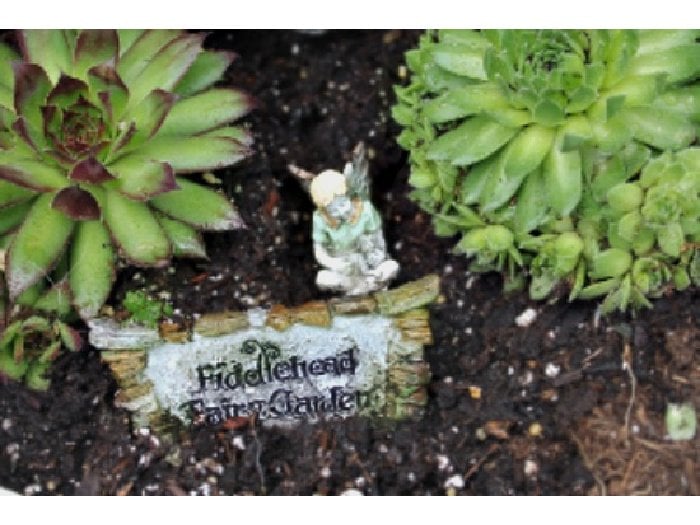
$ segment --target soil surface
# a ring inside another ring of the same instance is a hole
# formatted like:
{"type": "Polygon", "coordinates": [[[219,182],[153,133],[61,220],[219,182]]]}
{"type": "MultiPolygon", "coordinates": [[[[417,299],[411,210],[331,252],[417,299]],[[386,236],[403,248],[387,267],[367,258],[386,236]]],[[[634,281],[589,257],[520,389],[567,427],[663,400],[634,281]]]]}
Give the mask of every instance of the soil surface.
{"type": "Polygon", "coordinates": [[[117,305],[127,290],[138,288],[169,294],[177,313],[186,318],[198,313],[284,303],[292,306],[327,295],[314,288],[315,266],[310,241],[312,203],[286,167],[291,162],[310,171],[342,167],[357,142],[364,139],[370,149],[374,201],[383,216],[388,246],[402,267],[396,285],[434,272],[441,275],[442,297],[430,312],[435,342],[425,350],[433,372],[425,418],[396,424],[359,418],[300,426],[291,430],[261,428],[258,424],[190,428],[172,439],[132,433],[127,412],[114,407],[116,383],[94,349],[63,356],[54,364],[50,391],[38,394],[12,383],[0,384],[0,485],[25,494],[139,495],[160,494],[334,494],[359,492],[366,495],[515,494],[700,494],[700,437],[682,443],[666,440],[663,420],[667,402],[691,401],[700,409],[700,343],[698,291],[693,290],[656,300],[652,311],[596,319],[594,302],[532,302],[524,292],[503,296],[498,274],[475,275],[468,271],[469,260],[450,252],[455,240],[435,237],[429,219],[409,199],[407,156],[394,142],[399,128],[389,119],[393,85],[400,82],[403,53],[417,43],[417,31],[334,31],[319,35],[282,31],[215,31],[207,38],[207,47],[233,49],[241,56],[229,70],[227,81],[255,96],[258,108],[246,119],[255,135],[254,155],[234,168],[217,174],[237,203],[248,230],[206,235],[208,261],[178,260],[166,270],[123,268],[109,303],[117,305]],[[538,314],[529,327],[519,327],[514,319],[530,307],[538,314]]]}

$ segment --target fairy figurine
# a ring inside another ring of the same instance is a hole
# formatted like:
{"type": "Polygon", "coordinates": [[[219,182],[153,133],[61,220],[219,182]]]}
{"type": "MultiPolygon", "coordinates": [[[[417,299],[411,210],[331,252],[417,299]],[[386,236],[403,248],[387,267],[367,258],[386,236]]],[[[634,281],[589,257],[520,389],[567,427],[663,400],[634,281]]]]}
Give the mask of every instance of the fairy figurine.
{"type": "Polygon", "coordinates": [[[346,164],[343,173],[333,170],[327,170],[315,175],[294,166],[289,167],[290,171],[302,181],[309,192],[316,209],[313,214],[313,228],[312,233],[314,256],[321,267],[316,278],[316,285],[322,289],[341,291],[347,295],[360,295],[387,288],[388,284],[398,273],[400,265],[387,254],[380,215],[370,201],[367,154],[363,143],[359,143],[355,148],[352,161],[346,164]]]}

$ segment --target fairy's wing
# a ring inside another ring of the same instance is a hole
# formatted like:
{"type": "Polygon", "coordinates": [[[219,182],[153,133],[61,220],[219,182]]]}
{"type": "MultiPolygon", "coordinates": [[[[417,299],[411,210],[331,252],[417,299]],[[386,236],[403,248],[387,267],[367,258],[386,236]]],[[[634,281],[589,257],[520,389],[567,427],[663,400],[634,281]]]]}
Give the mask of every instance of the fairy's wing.
{"type": "Polygon", "coordinates": [[[311,182],[315,175],[312,173],[302,169],[293,164],[289,164],[288,169],[300,182],[303,188],[306,192],[310,194],[310,188],[311,182]]]}
{"type": "Polygon", "coordinates": [[[352,161],[346,164],[344,172],[347,182],[348,192],[352,198],[358,198],[362,200],[369,200],[370,196],[369,187],[369,180],[368,171],[369,165],[366,150],[363,142],[359,142],[355,148],[352,161]]]}

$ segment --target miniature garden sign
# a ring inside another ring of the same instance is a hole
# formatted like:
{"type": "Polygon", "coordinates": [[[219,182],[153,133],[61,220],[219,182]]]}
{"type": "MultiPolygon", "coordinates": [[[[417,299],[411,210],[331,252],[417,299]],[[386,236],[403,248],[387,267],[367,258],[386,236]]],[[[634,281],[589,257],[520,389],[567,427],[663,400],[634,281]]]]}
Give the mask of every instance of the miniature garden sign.
{"type": "Polygon", "coordinates": [[[265,424],[282,424],[356,415],[381,416],[397,419],[420,416],[426,403],[425,386],[429,379],[429,368],[423,357],[423,346],[432,342],[427,306],[439,296],[439,278],[432,275],[391,290],[360,296],[311,302],[295,308],[281,306],[237,312],[206,314],[198,318],[190,331],[171,331],[119,325],[112,319],[90,320],[90,343],[101,351],[120,385],[116,403],[131,410],[135,428],[164,428],[173,417],[185,422],[204,422],[216,425],[228,419],[255,416],[265,424]]]}

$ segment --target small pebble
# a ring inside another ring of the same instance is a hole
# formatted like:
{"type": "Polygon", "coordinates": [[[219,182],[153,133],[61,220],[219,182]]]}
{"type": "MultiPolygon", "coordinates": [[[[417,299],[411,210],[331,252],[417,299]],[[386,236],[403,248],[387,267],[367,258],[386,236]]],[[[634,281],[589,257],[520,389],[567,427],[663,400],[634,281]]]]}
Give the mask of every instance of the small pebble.
{"type": "Polygon", "coordinates": [[[451,487],[456,489],[460,489],[464,487],[464,480],[462,476],[458,474],[456,474],[447,479],[444,485],[446,489],[451,487]]]}
{"type": "Polygon", "coordinates": [[[487,439],[487,435],[485,429],[482,427],[480,427],[476,429],[475,434],[476,439],[483,441],[487,439]]]}
{"type": "Polygon", "coordinates": [[[515,318],[515,322],[518,327],[524,328],[530,326],[535,320],[537,316],[537,311],[532,308],[528,308],[519,315],[519,316],[515,318]]]}
{"type": "Polygon", "coordinates": [[[538,471],[538,465],[536,461],[527,458],[524,462],[523,471],[526,476],[533,476],[537,475],[538,471]]]}
{"type": "Polygon", "coordinates": [[[548,377],[553,378],[559,375],[561,368],[560,366],[553,363],[547,363],[546,367],[545,368],[545,375],[548,377]]]}
{"type": "Polygon", "coordinates": [[[526,386],[532,383],[534,379],[534,375],[533,375],[532,371],[528,370],[523,375],[519,377],[518,381],[519,381],[520,385],[525,386],[526,386]]]}
{"type": "Polygon", "coordinates": [[[242,436],[235,436],[232,440],[232,445],[239,450],[245,450],[246,447],[243,439],[242,436]]]}
{"type": "Polygon", "coordinates": [[[481,398],[482,390],[479,386],[470,386],[468,387],[469,393],[471,398],[477,400],[481,398]]]}
{"type": "Polygon", "coordinates": [[[323,478],[329,478],[331,475],[331,471],[329,467],[325,466],[321,469],[320,476],[323,478]]]}
{"type": "Polygon", "coordinates": [[[532,437],[540,437],[542,434],[543,429],[541,424],[537,422],[532,422],[528,428],[528,434],[532,437]]]}
{"type": "Polygon", "coordinates": [[[37,484],[32,484],[34,485],[29,485],[24,488],[24,493],[26,496],[30,496],[41,492],[42,488],[41,485],[37,484]]]}
{"type": "Polygon", "coordinates": [[[445,455],[437,455],[438,467],[439,470],[446,470],[450,464],[450,462],[449,458],[445,455]]]}
{"type": "Polygon", "coordinates": [[[2,422],[2,429],[3,431],[8,432],[12,426],[12,420],[8,418],[4,418],[2,422]]]}
{"type": "Polygon", "coordinates": [[[363,496],[362,492],[356,489],[347,489],[338,495],[343,496],[363,496]]]}

